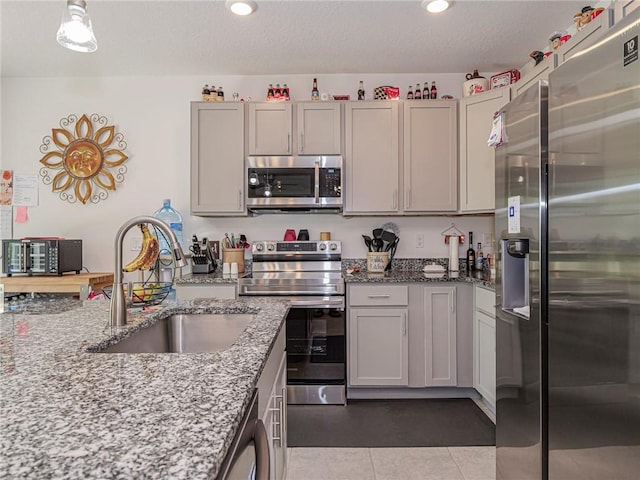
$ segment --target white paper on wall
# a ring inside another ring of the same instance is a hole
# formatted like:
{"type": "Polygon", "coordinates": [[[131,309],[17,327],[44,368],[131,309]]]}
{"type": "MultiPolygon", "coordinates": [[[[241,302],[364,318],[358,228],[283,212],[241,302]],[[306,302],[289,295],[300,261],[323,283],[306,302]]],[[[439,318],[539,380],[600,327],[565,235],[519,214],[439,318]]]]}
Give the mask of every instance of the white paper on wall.
{"type": "Polygon", "coordinates": [[[13,205],[18,206],[27,206],[32,207],[38,205],[38,175],[24,175],[14,174],[13,193],[13,205]]]}
{"type": "Polygon", "coordinates": [[[13,235],[12,228],[13,224],[12,220],[13,210],[12,206],[4,206],[0,206],[0,239],[12,239],[13,235]]]}

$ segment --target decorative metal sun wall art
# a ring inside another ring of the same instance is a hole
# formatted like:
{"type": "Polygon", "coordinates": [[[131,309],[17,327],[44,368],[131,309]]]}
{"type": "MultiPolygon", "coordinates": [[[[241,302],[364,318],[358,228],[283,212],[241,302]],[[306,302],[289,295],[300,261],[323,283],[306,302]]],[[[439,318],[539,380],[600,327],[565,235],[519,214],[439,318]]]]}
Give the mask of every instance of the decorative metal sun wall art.
{"type": "Polygon", "coordinates": [[[43,166],[39,171],[45,185],[52,185],[52,192],[59,192],[60,199],[73,203],[79,201],[85,204],[89,201],[94,204],[108,198],[108,191],[116,191],[116,184],[123,182],[127,169],[124,163],[129,157],[123,152],[127,146],[122,133],[115,133],[114,125],[107,125],[109,119],[98,114],[82,115],[79,120],[76,115],[72,114],[58,122],[62,128],[53,128],[50,136],[45,136],[39,150],[45,155],[39,160],[43,166]]]}

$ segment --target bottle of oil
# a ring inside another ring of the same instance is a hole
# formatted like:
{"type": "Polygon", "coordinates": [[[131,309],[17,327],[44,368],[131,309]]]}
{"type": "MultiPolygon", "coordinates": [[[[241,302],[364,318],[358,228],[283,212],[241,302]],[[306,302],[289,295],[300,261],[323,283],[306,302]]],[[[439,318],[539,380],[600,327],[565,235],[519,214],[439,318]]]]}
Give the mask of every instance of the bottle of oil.
{"type": "Polygon", "coordinates": [[[476,254],[473,248],[473,232],[469,232],[469,247],[466,253],[467,272],[471,272],[474,271],[476,264],[476,254]]]}

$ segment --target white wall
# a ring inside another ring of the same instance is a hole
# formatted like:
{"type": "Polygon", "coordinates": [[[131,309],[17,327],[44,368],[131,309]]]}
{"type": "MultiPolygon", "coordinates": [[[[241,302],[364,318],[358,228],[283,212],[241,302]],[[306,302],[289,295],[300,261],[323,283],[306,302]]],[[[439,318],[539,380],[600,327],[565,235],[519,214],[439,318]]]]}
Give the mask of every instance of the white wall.
{"type": "MultiPolygon", "coordinates": [[[[84,239],[84,265],[91,271],[109,271],[113,269],[115,232],[124,221],[134,216],[151,214],[161,206],[163,198],[170,198],[173,205],[184,215],[185,241],[193,234],[217,239],[226,232],[245,233],[249,240],[281,238],[286,228],[308,228],[312,238],[319,238],[319,231],[331,231],[334,238],[344,241],[344,256],[350,258],[365,257],[365,249],[360,235],[388,221],[397,223],[401,231],[397,257],[448,257],[440,232],[455,222],[461,231],[490,232],[493,228],[492,217],[391,217],[343,218],[337,215],[273,215],[250,218],[205,218],[189,216],[189,183],[190,101],[199,100],[201,88],[205,83],[223,86],[228,100],[235,90],[243,97],[251,96],[255,100],[264,100],[268,83],[288,83],[294,100],[309,100],[312,78],[308,75],[280,75],[282,76],[140,77],[58,78],[1,78],[2,120],[0,169],[9,169],[18,174],[38,174],[42,155],[39,149],[45,136],[51,136],[51,128],[58,128],[60,120],[71,114],[97,113],[106,117],[124,137],[128,145],[125,151],[130,157],[124,182],[105,200],[96,204],[66,203],[51,191],[51,185],[39,184],[39,206],[29,208],[27,223],[14,223],[13,237],[34,236],[58,236],[84,239]],[[425,236],[425,248],[415,248],[415,236],[419,233],[425,236]]],[[[318,75],[319,90],[332,94],[349,94],[355,99],[358,80],[364,80],[368,99],[375,85],[400,85],[404,96],[408,85],[436,81],[441,95],[447,93],[459,98],[464,74],[418,74],[396,75],[318,75]]],[[[125,259],[134,255],[130,250],[132,237],[139,233],[133,230],[125,241],[125,259]]]]}

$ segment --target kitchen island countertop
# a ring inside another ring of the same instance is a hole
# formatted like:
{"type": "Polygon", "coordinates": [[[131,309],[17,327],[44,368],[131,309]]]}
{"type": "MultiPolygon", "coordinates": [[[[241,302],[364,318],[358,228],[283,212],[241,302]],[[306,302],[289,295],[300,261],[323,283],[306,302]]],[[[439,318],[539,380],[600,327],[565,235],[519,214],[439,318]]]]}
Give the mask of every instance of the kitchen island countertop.
{"type": "Polygon", "coordinates": [[[0,315],[0,478],[79,478],[210,479],[215,477],[237,430],[275,339],[282,326],[288,304],[284,301],[262,298],[234,300],[198,300],[167,304],[166,308],[150,307],[145,313],[138,309],[130,311],[130,325],[115,335],[119,338],[174,313],[255,313],[255,319],[229,349],[214,353],[184,354],[134,354],[92,353],[87,351],[116,342],[108,324],[109,302],[102,300],[61,302],[58,310],[54,301],[44,309],[24,308],[0,315]]]}

